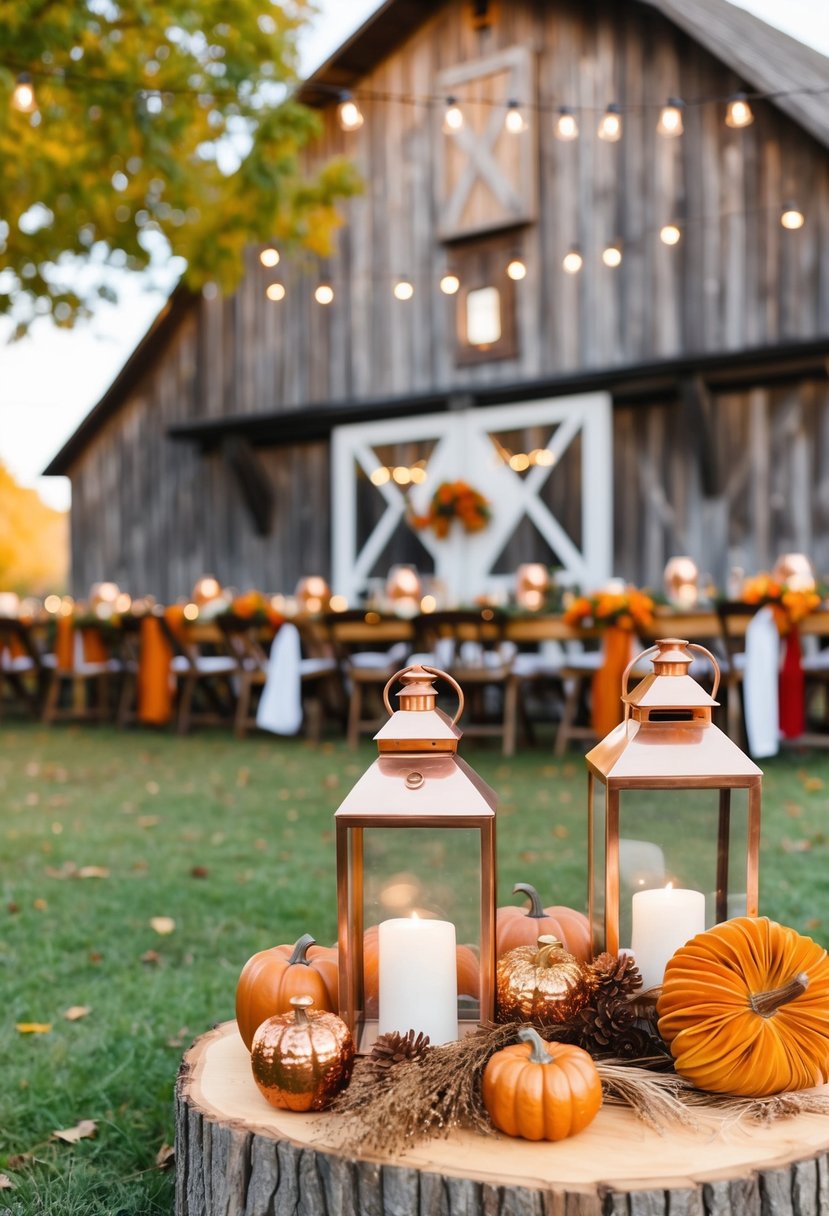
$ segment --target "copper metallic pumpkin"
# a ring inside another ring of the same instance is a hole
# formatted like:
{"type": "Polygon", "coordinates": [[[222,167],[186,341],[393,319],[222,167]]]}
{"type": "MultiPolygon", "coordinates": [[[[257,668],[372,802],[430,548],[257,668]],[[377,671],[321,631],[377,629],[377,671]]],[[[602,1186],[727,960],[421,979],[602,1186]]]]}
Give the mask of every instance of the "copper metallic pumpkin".
{"type": "Polygon", "coordinates": [[[254,1033],[251,1049],[251,1067],[256,1086],[272,1106],[295,1111],[321,1110],[326,1108],[341,1089],[348,1084],[353,1066],[355,1051],[353,1039],[347,1025],[335,1014],[310,1008],[314,1001],[308,996],[291,997],[292,1012],[267,1019],[254,1033]]]}
{"type": "Polygon", "coordinates": [[[258,952],[249,959],[242,971],[236,988],[236,1017],[240,1034],[249,1050],[255,1030],[266,1018],[291,1010],[291,996],[310,994],[317,1009],[335,1012],[338,1007],[338,975],[337,950],[315,946],[314,937],[305,934],[293,945],[281,945],[258,952]]]}
{"type": "Polygon", "coordinates": [[[589,1053],[573,1045],[545,1042],[532,1027],[522,1027],[518,1035],[523,1041],[496,1052],[487,1063],[482,1079],[482,1098],[494,1126],[512,1136],[519,1136],[529,1140],[561,1140],[582,1131],[594,1118],[602,1103],[602,1087],[597,1069],[589,1053]]]}
{"type": "Polygon", "coordinates": [[[530,900],[530,909],[511,905],[499,907],[496,914],[496,957],[500,958],[504,953],[518,946],[535,944],[539,936],[550,934],[562,941],[566,949],[581,962],[588,962],[592,959],[590,925],[586,916],[575,909],[559,905],[543,907],[538,892],[530,884],[518,883],[513,888],[514,893],[524,893],[530,900]]]}
{"type": "Polygon", "coordinates": [[[582,966],[573,955],[566,951],[560,941],[553,936],[543,935],[534,946],[521,946],[508,952],[498,960],[496,968],[496,1020],[503,1023],[517,1020],[548,1024],[567,1022],[587,1001],[590,991],[590,983],[582,966]]]}
{"type": "Polygon", "coordinates": [[[657,1007],[659,1032],[671,1048],[677,1072],[701,1089],[736,1095],[761,1096],[815,1086],[829,1080],[829,958],[825,949],[809,938],[766,918],[741,917],[725,921],[700,934],[677,951],[668,963],[657,1007]]]}

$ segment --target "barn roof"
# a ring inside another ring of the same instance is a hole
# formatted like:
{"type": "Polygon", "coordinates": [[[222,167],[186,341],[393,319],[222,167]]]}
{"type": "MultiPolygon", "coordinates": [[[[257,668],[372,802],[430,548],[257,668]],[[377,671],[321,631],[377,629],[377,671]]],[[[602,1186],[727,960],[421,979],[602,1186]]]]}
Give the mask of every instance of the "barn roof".
{"type": "MultiPolygon", "coordinates": [[[[751,92],[768,95],[770,100],[822,144],[829,148],[829,58],[725,0],[638,0],[664,16],[740,76],[751,92]]],[[[369,17],[301,86],[298,97],[309,105],[321,106],[334,100],[340,90],[357,87],[358,82],[445,4],[447,0],[385,0],[369,17]]],[[[106,420],[114,414],[168,340],[195,300],[184,288],[177,288],[106,393],[44,470],[44,475],[65,475],[106,420]]]]}

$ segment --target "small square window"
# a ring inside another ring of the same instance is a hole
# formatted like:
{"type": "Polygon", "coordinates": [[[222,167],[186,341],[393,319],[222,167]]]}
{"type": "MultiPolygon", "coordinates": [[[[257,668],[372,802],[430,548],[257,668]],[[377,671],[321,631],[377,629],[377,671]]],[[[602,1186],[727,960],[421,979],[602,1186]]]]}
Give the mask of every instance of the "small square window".
{"type": "Polygon", "coordinates": [[[518,355],[517,308],[517,291],[524,289],[507,275],[507,266],[520,252],[520,240],[510,233],[457,244],[448,252],[447,271],[456,276],[459,282],[459,291],[446,299],[454,301],[456,324],[455,362],[458,366],[497,359],[514,358],[518,355]]]}
{"type": "Polygon", "coordinates": [[[501,308],[499,291],[494,285],[470,290],[466,294],[466,339],[470,346],[490,347],[501,338],[501,308]]]}

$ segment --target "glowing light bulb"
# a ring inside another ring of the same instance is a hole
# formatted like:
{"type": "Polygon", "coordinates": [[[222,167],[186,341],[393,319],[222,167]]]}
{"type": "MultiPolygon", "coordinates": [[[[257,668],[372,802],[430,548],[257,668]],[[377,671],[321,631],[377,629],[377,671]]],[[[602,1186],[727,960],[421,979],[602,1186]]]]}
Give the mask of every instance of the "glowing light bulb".
{"type": "Polygon", "coordinates": [[[440,289],[444,294],[453,295],[458,292],[460,285],[460,281],[457,275],[451,272],[443,275],[440,281],[440,289]]]}
{"type": "Polygon", "coordinates": [[[555,126],[555,135],[559,140],[566,141],[571,141],[578,138],[579,131],[577,121],[573,111],[563,106],[559,111],[555,126]]]}
{"type": "Polygon", "coordinates": [[[517,101],[512,99],[507,102],[507,110],[504,124],[507,131],[511,134],[518,135],[527,129],[527,124],[522,114],[517,101]]]}
{"type": "Polygon", "coordinates": [[[600,119],[597,133],[599,138],[606,142],[617,142],[622,136],[622,120],[620,108],[617,104],[610,104],[600,119]]]}
{"type": "Polygon", "coordinates": [[[738,129],[746,127],[754,121],[753,112],[745,94],[737,93],[729,101],[726,109],[725,124],[731,128],[738,129]]]}
{"type": "Polygon", "coordinates": [[[364,120],[363,115],[357,103],[351,95],[347,93],[343,95],[337,110],[339,123],[342,129],[349,132],[358,130],[363,124],[364,120]]]}
{"type": "Polygon", "coordinates": [[[414,288],[411,282],[405,278],[401,278],[394,284],[393,293],[395,298],[401,301],[407,301],[411,299],[414,293],[414,288]]]}
{"type": "Polygon", "coordinates": [[[564,257],[562,263],[562,267],[565,272],[570,275],[576,274],[582,269],[583,263],[583,256],[579,250],[574,249],[569,251],[564,257]]]}
{"type": "Polygon", "coordinates": [[[621,248],[617,243],[606,247],[602,252],[602,260],[605,266],[612,268],[616,268],[622,263],[622,252],[621,248]]]}
{"type": "Polygon", "coordinates": [[[464,117],[456,98],[448,97],[446,104],[446,109],[443,122],[443,129],[445,133],[452,134],[462,129],[464,122],[464,117]]]}
{"type": "Polygon", "coordinates": [[[17,77],[11,100],[12,107],[19,112],[29,114],[36,112],[37,104],[31,76],[27,73],[20,73],[17,77]]]}
{"type": "Polygon", "coordinates": [[[506,271],[508,277],[514,281],[521,281],[526,277],[527,271],[526,265],[521,258],[517,257],[511,259],[507,266],[506,271]]]}
{"type": "Polygon", "coordinates": [[[314,297],[317,302],[322,305],[327,305],[333,302],[334,298],[334,291],[330,284],[325,283],[318,285],[314,293],[314,297]]]}
{"type": "Polygon", "coordinates": [[[796,230],[804,226],[805,220],[805,216],[797,207],[792,204],[787,204],[783,210],[780,217],[780,223],[785,229],[792,230],[796,230]]]}
{"type": "Polygon", "coordinates": [[[681,236],[681,231],[677,225],[669,224],[662,227],[660,231],[660,240],[665,244],[669,246],[674,246],[679,243],[681,236]]]}
{"type": "Polygon", "coordinates": [[[684,130],[683,113],[684,103],[676,98],[669,98],[661,112],[656,131],[662,136],[671,138],[681,135],[684,130]]]}
{"type": "Polygon", "coordinates": [[[276,302],[283,300],[286,294],[286,289],[282,283],[271,283],[266,289],[266,295],[269,300],[276,302]]]}
{"type": "Polygon", "coordinates": [[[268,268],[272,268],[279,264],[280,259],[280,255],[277,249],[273,247],[264,248],[260,253],[259,258],[261,265],[268,268]]]}

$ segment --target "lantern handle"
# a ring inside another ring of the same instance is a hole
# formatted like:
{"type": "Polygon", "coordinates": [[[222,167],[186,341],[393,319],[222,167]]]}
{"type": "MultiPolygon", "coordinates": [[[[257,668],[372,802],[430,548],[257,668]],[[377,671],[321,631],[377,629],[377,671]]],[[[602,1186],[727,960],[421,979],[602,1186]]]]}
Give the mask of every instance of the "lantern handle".
{"type": "MultiPolygon", "coordinates": [[[[453,726],[457,724],[464,710],[465,700],[461,687],[453,677],[440,669],[422,664],[421,669],[432,675],[445,680],[454,688],[458,698],[458,706],[452,721],[453,726]]],[[[389,699],[389,690],[398,678],[412,669],[410,665],[397,671],[388,681],[383,690],[383,703],[390,717],[394,711],[389,699]]]]}
{"type": "MultiPolygon", "coordinates": [[[[711,695],[714,699],[720,684],[721,671],[718,661],[711,651],[699,644],[691,642],[686,644],[689,650],[696,650],[709,659],[713,666],[715,673],[711,695]]],[[[653,645],[634,657],[626,667],[621,680],[623,698],[627,690],[627,683],[630,672],[641,659],[645,658],[659,650],[658,645],[653,645]]],[[[625,703],[624,721],[627,722],[630,710],[629,704],[625,703]]]]}

